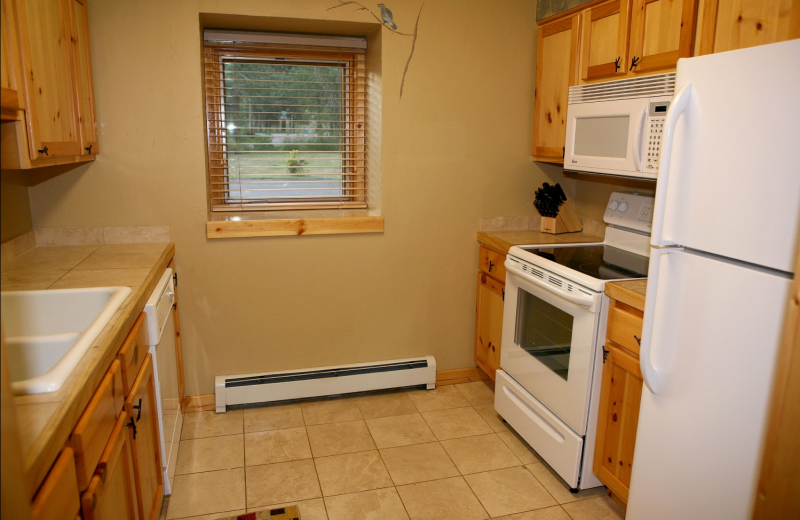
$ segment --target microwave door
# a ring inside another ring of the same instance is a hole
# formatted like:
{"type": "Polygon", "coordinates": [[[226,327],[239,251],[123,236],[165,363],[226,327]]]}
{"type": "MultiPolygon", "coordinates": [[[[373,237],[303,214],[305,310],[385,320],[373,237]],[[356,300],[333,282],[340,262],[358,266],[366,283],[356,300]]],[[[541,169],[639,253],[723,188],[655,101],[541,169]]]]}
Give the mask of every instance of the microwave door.
{"type": "Polygon", "coordinates": [[[567,132],[564,168],[568,170],[624,175],[641,176],[644,148],[644,136],[649,104],[649,98],[574,104],[568,105],[567,132]]]}

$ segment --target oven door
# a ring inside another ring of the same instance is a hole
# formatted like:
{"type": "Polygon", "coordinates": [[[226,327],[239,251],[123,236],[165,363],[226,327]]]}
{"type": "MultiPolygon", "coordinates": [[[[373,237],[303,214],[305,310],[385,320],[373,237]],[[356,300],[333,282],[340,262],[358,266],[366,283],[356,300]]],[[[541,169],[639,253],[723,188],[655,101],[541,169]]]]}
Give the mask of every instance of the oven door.
{"type": "Polygon", "coordinates": [[[636,99],[568,104],[564,169],[572,170],[604,173],[640,177],[643,168],[644,140],[650,98],[638,98],[636,99]]]}
{"type": "Polygon", "coordinates": [[[546,407],[579,435],[586,435],[587,417],[594,366],[596,338],[604,295],[590,291],[568,292],[522,270],[519,262],[507,260],[505,264],[507,275],[502,336],[501,367],[546,407]]]}

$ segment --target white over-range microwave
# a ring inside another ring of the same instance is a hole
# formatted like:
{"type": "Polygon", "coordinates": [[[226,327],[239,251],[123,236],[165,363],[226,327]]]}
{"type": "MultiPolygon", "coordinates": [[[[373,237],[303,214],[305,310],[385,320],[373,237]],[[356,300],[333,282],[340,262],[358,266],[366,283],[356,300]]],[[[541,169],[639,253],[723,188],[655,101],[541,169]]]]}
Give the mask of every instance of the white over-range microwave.
{"type": "Polygon", "coordinates": [[[564,170],[651,179],[656,179],[661,156],[661,144],[666,113],[674,92],[675,72],[656,75],[569,87],[564,165],[564,170]]]}

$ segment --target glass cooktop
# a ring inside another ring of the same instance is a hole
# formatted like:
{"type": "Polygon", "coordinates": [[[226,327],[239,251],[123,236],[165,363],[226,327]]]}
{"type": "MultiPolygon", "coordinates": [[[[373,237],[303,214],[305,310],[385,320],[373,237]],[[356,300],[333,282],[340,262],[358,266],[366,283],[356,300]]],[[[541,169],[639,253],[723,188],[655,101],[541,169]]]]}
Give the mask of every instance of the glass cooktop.
{"type": "Polygon", "coordinates": [[[521,247],[521,249],[592,277],[604,280],[610,280],[647,277],[649,258],[645,256],[632,253],[607,245],[599,245],[595,246],[537,247],[521,247]]]}

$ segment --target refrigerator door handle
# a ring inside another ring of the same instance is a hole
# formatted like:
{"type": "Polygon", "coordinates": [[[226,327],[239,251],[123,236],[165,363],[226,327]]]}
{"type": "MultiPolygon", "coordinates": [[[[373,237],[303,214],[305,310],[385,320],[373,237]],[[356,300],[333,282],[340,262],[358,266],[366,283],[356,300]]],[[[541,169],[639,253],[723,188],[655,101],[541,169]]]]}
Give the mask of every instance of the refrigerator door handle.
{"type": "Polygon", "coordinates": [[[652,364],[651,359],[653,331],[653,325],[659,281],[659,274],[662,257],[672,252],[680,251],[684,249],[671,247],[669,248],[651,248],[648,272],[648,280],[641,337],[639,341],[640,347],[640,365],[643,381],[653,394],[657,394],[661,384],[659,373],[652,364]]]}
{"type": "Polygon", "coordinates": [[[675,94],[667,112],[662,143],[660,165],[658,173],[654,205],[654,210],[651,232],[651,246],[672,245],[664,242],[662,235],[663,231],[665,205],[667,192],[674,132],[677,122],[686,109],[692,94],[692,83],[687,83],[675,94]]]}

